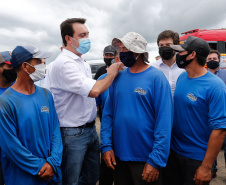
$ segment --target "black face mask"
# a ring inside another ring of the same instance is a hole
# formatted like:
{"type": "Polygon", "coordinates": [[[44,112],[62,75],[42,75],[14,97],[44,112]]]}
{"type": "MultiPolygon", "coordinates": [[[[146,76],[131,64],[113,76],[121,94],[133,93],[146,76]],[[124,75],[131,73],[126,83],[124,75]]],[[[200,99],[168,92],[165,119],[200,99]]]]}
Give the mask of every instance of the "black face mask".
{"type": "Polygon", "coordinates": [[[104,58],[104,61],[108,67],[109,66],[113,63],[113,58],[104,58]]]}
{"type": "Polygon", "coordinates": [[[131,67],[136,63],[137,59],[139,56],[138,54],[138,57],[135,59],[133,56],[133,52],[129,51],[130,52],[120,52],[120,59],[123,64],[127,67],[131,67]]]}
{"type": "Polygon", "coordinates": [[[207,67],[211,69],[217,69],[215,68],[219,67],[219,62],[217,61],[212,60],[208,62],[207,63],[207,67]]]}
{"type": "Polygon", "coordinates": [[[170,60],[172,57],[173,59],[173,57],[175,54],[175,52],[172,48],[164,46],[165,47],[160,47],[159,49],[159,53],[162,58],[162,59],[166,60],[170,60]]]}
{"type": "Polygon", "coordinates": [[[17,77],[17,73],[16,73],[15,69],[7,69],[7,70],[3,68],[3,71],[2,76],[6,78],[6,80],[10,82],[14,82],[15,81],[17,77]]]}
{"type": "Polygon", "coordinates": [[[188,65],[193,61],[193,59],[189,60],[186,60],[187,56],[191,54],[193,52],[187,52],[189,53],[185,55],[181,55],[177,54],[176,57],[176,62],[179,68],[184,68],[188,65]]]}

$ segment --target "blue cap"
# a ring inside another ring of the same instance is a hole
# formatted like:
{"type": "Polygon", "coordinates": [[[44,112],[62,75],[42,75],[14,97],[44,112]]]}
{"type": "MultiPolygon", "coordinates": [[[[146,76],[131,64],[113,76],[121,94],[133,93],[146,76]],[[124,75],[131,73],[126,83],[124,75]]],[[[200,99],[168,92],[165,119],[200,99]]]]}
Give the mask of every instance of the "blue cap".
{"type": "Polygon", "coordinates": [[[24,62],[32,58],[37,58],[42,59],[50,57],[53,54],[50,52],[46,52],[42,51],[35,47],[30,45],[26,46],[17,46],[12,52],[11,59],[10,61],[13,67],[13,68],[17,68],[19,66],[24,62]]]}
{"type": "Polygon", "coordinates": [[[3,51],[5,52],[0,52],[0,64],[3,63],[10,64],[11,66],[10,60],[11,58],[10,51],[3,51]]]}

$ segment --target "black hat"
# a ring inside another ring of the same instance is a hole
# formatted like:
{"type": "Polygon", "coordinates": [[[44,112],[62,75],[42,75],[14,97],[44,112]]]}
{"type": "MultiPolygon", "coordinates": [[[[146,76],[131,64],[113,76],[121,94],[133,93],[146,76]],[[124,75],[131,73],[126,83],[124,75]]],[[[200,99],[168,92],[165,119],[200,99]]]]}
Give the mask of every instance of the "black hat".
{"type": "Polygon", "coordinates": [[[105,47],[103,53],[105,54],[109,53],[113,55],[116,55],[116,51],[114,47],[111,45],[109,45],[105,47]]]}
{"type": "Polygon", "coordinates": [[[209,55],[210,49],[209,44],[204,40],[200,38],[194,36],[190,36],[182,43],[184,44],[178,45],[170,45],[170,47],[176,51],[194,51],[199,55],[205,57],[207,57],[209,55]]]}

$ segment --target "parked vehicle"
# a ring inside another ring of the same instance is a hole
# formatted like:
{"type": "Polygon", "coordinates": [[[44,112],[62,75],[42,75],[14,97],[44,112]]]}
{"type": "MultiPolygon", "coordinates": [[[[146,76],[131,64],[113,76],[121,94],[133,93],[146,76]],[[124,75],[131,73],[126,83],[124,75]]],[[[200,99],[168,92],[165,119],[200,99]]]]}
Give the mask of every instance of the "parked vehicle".
{"type": "Polygon", "coordinates": [[[209,30],[205,29],[196,29],[181,33],[182,35],[180,38],[180,44],[182,44],[185,39],[187,39],[188,36],[195,36],[201,38],[205,40],[209,43],[211,49],[218,50],[221,54],[221,65],[220,63],[221,68],[226,68],[226,29],[213,29],[209,30]]]}
{"type": "Polygon", "coordinates": [[[88,61],[85,61],[90,65],[92,73],[92,77],[93,79],[95,75],[99,68],[106,65],[104,62],[105,61],[97,60],[92,60],[88,61]]]}

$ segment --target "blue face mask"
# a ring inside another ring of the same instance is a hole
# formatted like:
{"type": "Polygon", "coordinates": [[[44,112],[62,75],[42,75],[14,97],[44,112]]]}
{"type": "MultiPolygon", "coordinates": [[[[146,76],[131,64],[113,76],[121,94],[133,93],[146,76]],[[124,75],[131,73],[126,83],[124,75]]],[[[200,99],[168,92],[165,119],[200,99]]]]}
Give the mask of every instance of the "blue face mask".
{"type": "MultiPolygon", "coordinates": [[[[79,47],[78,48],[76,47],[72,44],[70,45],[75,48],[77,52],[81,53],[79,54],[84,54],[88,52],[89,51],[91,46],[91,42],[89,38],[82,38],[84,39],[79,39],[78,41],[79,43],[79,47]]],[[[71,38],[76,40],[78,39],[76,39],[72,37],[71,38]]]]}
{"type": "Polygon", "coordinates": [[[130,52],[120,52],[119,56],[120,54],[120,59],[123,64],[127,67],[131,67],[136,63],[137,59],[140,55],[138,55],[136,59],[135,57],[134,59],[133,52],[129,51],[130,52]]]}

